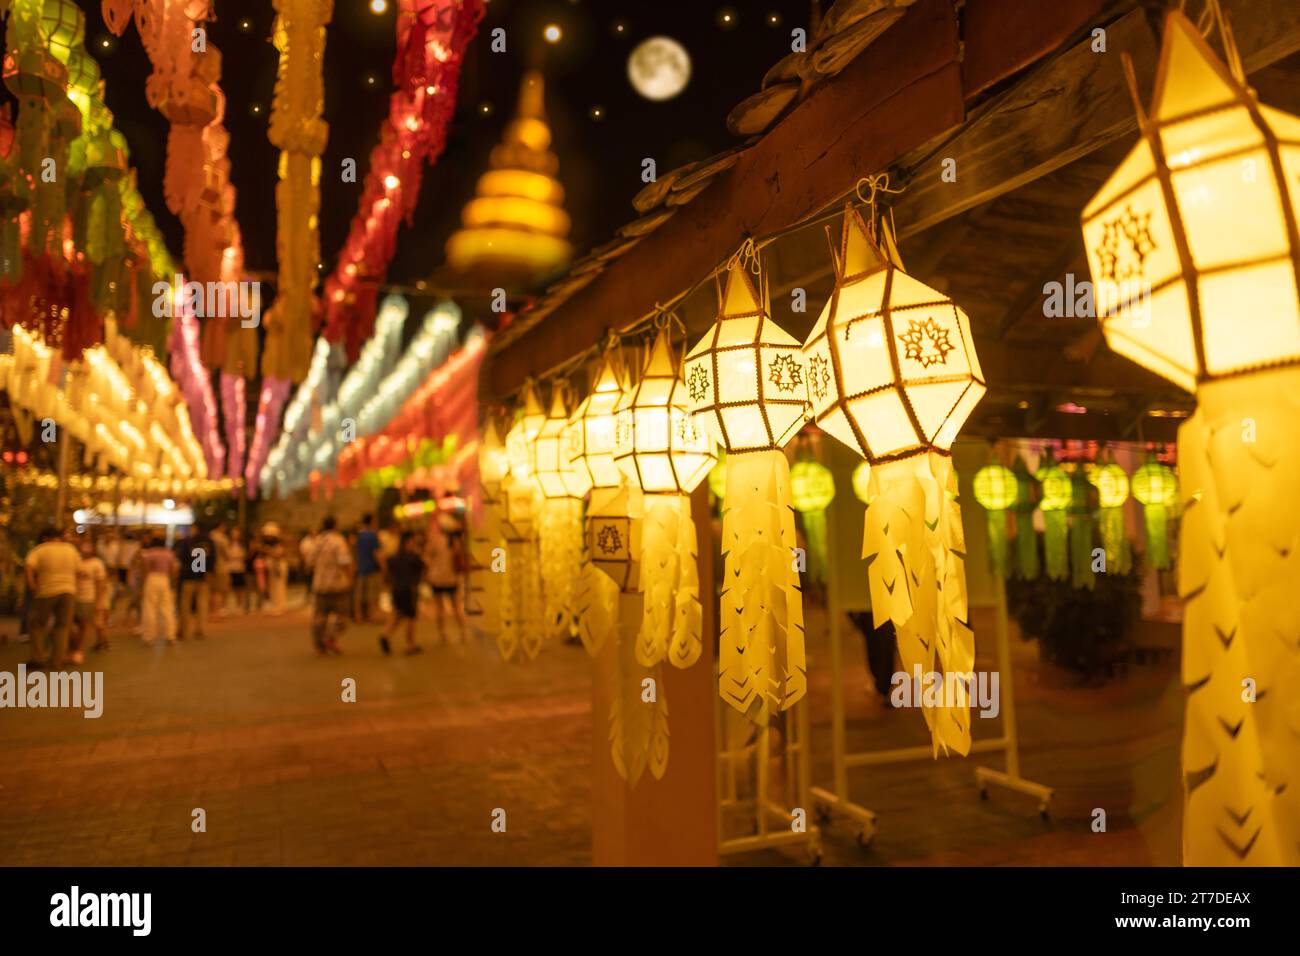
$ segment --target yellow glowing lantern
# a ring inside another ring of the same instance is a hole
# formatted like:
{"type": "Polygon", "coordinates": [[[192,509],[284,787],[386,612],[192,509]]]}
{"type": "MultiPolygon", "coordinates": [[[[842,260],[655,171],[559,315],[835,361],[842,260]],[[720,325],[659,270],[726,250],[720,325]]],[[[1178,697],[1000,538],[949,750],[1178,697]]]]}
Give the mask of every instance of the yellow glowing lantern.
{"type": "Polygon", "coordinates": [[[855,467],[851,479],[851,483],[855,497],[864,504],[869,503],[869,487],[871,467],[869,462],[864,460],[855,467]]]}
{"type": "Polygon", "coordinates": [[[1184,598],[1182,677],[1188,691],[1182,759],[1185,788],[1183,862],[1188,865],[1300,866],[1300,744],[1293,703],[1300,694],[1300,646],[1278,637],[1300,630],[1293,591],[1300,576],[1300,513],[1294,490],[1300,486],[1300,445],[1293,439],[1300,384],[1300,236],[1296,206],[1300,172],[1300,118],[1263,105],[1247,85],[1233,36],[1215,0],[1209,4],[1231,67],[1219,61],[1191,22],[1176,10],[1168,13],[1151,106],[1138,112],[1143,138],[1084,210],[1083,231],[1094,285],[1107,306],[1097,311],[1110,348],[1197,394],[1197,412],[1178,429],[1180,498],[1184,509],[1178,571],[1179,594],[1184,598]]]}
{"type": "Polygon", "coordinates": [[[1048,577],[1053,580],[1065,580],[1069,574],[1068,511],[1073,500],[1073,485],[1070,475],[1058,465],[1049,450],[1045,455],[1035,477],[1040,484],[1041,494],[1039,506],[1044,518],[1044,549],[1045,565],[1048,577]]]}
{"type": "Polygon", "coordinates": [[[798,573],[790,558],[797,543],[791,499],[789,463],[781,450],[804,422],[807,395],[804,363],[798,342],[770,319],[765,282],[756,286],[746,268],[760,265],[750,245],[727,266],[716,323],[686,356],[685,376],[692,410],[728,452],[722,534],[728,586],[723,592],[719,640],[719,691],[725,701],[757,723],[766,724],[770,715],[794,705],[806,693],[803,610],[798,573]]]}
{"type": "Polygon", "coordinates": [[[480,479],[490,499],[497,499],[502,482],[510,470],[510,460],[505,446],[498,432],[494,418],[489,415],[487,424],[479,449],[479,471],[480,479]]]}
{"type": "Polygon", "coordinates": [[[1097,488],[1099,509],[1098,516],[1099,529],[1106,558],[1108,572],[1125,574],[1131,569],[1131,552],[1125,532],[1122,507],[1129,498],[1129,479],[1127,474],[1116,462],[1108,461],[1098,465],[1088,479],[1097,488]]]}
{"type": "Polygon", "coordinates": [[[1131,483],[1133,497],[1142,505],[1148,542],[1147,563],[1156,570],[1164,570],[1170,567],[1168,521],[1169,511],[1177,506],[1178,494],[1178,482],[1173,470],[1152,458],[1134,472],[1131,483]]]}
{"type": "Polygon", "coordinates": [[[827,540],[826,509],[834,499],[835,488],[833,475],[829,468],[812,459],[805,459],[795,463],[790,469],[792,505],[801,515],[807,546],[809,575],[815,581],[824,582],[826,578],[827,558],[827,540]]]}
{"type": "Polygon", "coordinates": [[[590,393],[575,409],[563,433],[565,455],[575,467],[586,472],[591,489],[616,489],[621,485],[622,473],[614,459],[616,409],[625,389],[626,383],[613,358],[613,353],[607,353],[599,359],[590,393]]]}
{"type": "Polygon", "coordinates": [[[975,499],[986,511],[990,561],[993,571],[1006,578],[1009,570],[1009,544],[1006,525],[1006,511],[1017,503],[1019,495],[1019,483],[1014,473],[1003,465],[995,463],[983,467],[974,476],[973,487],[975,499]]]}
{"type": "Polygon", "coordinates": [[[557,383],[554,389],[551,409],[534,442],[534,478],[545,499],[571,498],[582,499],[591,488],[591,479],[589,471],[570,458],[564,436],[569,420],[564,385],[557,383]]]}
{"type": "Polygon", "coordinates": [[[1300,300],[1297,296],[1297,176],[1300,172],[1300,118],[1260,104],[1239,71],[1231,72],[1214,56],[1195,27],[1184,16],[1168,17],[1152,106],[1139,119],[1143,137],[1083,211],[1083,231],[1101,324],[1110,348],[1191,391],[1200,382],[1300,361],[1300,300]]]}
{"type": "MultiPolygon", "coordinates": [[[[894,622],[905,671],[964,673],[974,668],[974,637],[968,625],[960,511],[949,448],[986,389],[966,314],[945,295],[905,273],[891,229],[879,216],[873,197],[882,180],[873,180],[870,227],[852,205],[845,208],[839,254],[833,263],[836,285],[803,347],[810,408],[817,425],[870,462],[862,557],[867,558],[875,626],[894,622]]],[[[935,752],[970,752],[970,708],[961,706],[922,706],[935,752]]]]}
{"type": "Polygon", "coordinates": [[[711,435],[698,427],[686,401],[686,392],[666,331],[657,332],[639,381],[625,391],[619,403],[616,416],[614,461],[631,484],[648,494],[689,494],[706,476],[716,461],[711,435]]]}
{"type": "Polygon", "coordinates": [[[905,457],[932,449],[947,450],[985,389],[967,316],[948,297],[907,275],[899,264],[890,235],[879,244],[852,206],[845,209],[841,254],[836,264],[836,287],[804,346],[807,368],[808,395],[817,425],[873,463],[905,457]]]}

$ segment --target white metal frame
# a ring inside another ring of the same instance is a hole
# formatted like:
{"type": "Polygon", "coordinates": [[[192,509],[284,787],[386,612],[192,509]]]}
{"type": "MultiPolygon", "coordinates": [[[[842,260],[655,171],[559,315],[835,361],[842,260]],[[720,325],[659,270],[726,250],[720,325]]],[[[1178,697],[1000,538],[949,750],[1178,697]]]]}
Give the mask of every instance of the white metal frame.
{"type": "Polygon", "coordinates": [[[784,791],[787,807],[783,807],[771,799],[769,778],[772,753],[771,725],[759,728],[756,739],[733,750],[728,747],[723,719],[724,711],[720,696],[714,694],[715,723],[718,745],[717,778],[718,854],[724,856],[772,848],[804,847],[813,865],[820,864],[822,857],[821,831],[814,822],[810,794],[811,769],[809,712],[807,702],[803,700],[786,713],[785,727],[789,730],[782,743],[785,770],[784,791]],[[724,811],[746,808],[754,819],[754,834],[727,840],[724,836],[724,811]],[[752,762],[754,790],[752,797],[740,796],[739,777],[752,762]],[[793,829],[796,808],[804,810],[803,831],[793,829]]]}
{"type": "MultiPolygon", "coordinates": [[[[820,820],[827,821],[837,812],[858,824],[858,842],[865,847],[876,832],[876,814],[851,800],[847,772],[851,768],[895,763],[932,758],[932,747],[921,746],[855,753],[846,753],[844,697],[844,677],[841,630],[843,613],[853,609],[839,606],[833,588],[829,588],[827,607],[832,675],[831,687],[832,699],[831,729],[833,778],[831,790],[814,786],[809,791],[820,820]]],[[[1005,752],[1006,772],[976,766],[974,773],[981,799],[986,799],[989,785],[994,784],[1038,798],[1040,815],[1046,818],[1054,792],[1052,788],[1026,780],[1020,774],[1020,768],[1005,581],[994,574],[996,626],[996,650],[1000,675],[1000,700],[1004,732],[997,738],[972,741],[971,753],[1005,752]]]]}

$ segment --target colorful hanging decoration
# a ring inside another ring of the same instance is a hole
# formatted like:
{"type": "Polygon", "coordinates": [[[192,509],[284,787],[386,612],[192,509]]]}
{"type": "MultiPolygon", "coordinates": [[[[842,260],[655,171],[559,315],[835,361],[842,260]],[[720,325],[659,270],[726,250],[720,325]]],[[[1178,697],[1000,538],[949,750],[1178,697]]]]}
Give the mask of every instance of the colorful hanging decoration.
{"type": "Polygon", "coordinates": [[[1019,488],[1015,474],[1003,465],[994,462],[982,468],[974,475],[973,488],[976,501],[986,510],[990,565],[994,573],[1004,578],[1009,577],[1009,542],[1007,534],[1007,511],[1015,505],[1018,498],[1019,488]]]}
{"type": "Polygon", "coordinates": [[[1016,530],[1016,560],[1015,573],[1023,581],[1035,580],[1039,573],[1038,537],[1034,527],[1033,514],[1037,507],[1037,489],[1035,481],[1023,457],[1018,455],[1012,467],[1017,486],[1016,501],[1013,506],[1016,530]]]}
{"type": "Polygon", "coordinates": [[[1094,511],[1095,493],[1088,479],[1086,469],[1080,464],[1070,476],[1071,488],[1071,498],[1068,510],[1071,581],[1073,587],[1091,590],[1095,587],[1095,573],[1093,569],[1094,511]]]}
{"type": "Polygon", "coordinates": [[[1131,484],[1133,496],[1142,506],[1148,545],[1146,559],[1147,565],[1156,570],[1166,570],[1172,567],[1169,546],[1169,514],[1178,504],[1178,480],[1172,469],[1151,457],[1133,473],[1131,484]]]}
{"type": "Polygon", "coordinates": [[[1131,569],[1131,549],[1125,530],[1123,507],[1129,498],[1130,485],[1127,473],[1107,455],[1091,475],[1090,480],[1097,490],[1098,506],[1098,524],[1102,545],[1105,553],[1107,573],[1127,574],[1131,569]]]}
{"type": "Polygon", "coordinates": [[[728,704],[764,726],[771,714],[791,708],[807,691],[802,598],[793,550],[797,545],[791,499],[789,464],[782,450],[803,424],[807,399],[805,364],[797,341],[772,321],[767,305],[767,291],[756,251],[749,245],[731,261],[719,286],[719,314],[713,327],[686,357],[685,378],[691,410],[727,453],[726,486],[722,530],[726,585],[722,594],[720,630],[720,694],[728,704]]]}
{"type": "Polygon", "coordinates": [[[466,608],[467,614],[481,617],[480,625],[485,633],[499,635],[501,631],[506,568],[503,564],[506,553],[503,517],[502,484],[509,471],[508,457],[493,416],[489,414],[478,452],[478,473],[481,491],[479,506],[470,510],[472,517],[469,535],[470,549],[470,569],[466,608]]]}
{"type": "Polygon", "coordinates": [[[268,134],[269,141],[281,151],[276,195],[278,276],[276,301],[263,317],[266,335],[262,360],[262,376],[299,381],[307,374],[312,354],[312,331],[315,327],[317,268],[320,257],[318,232],[320,161],[328,135],[328,126],[321,118],[324,102],[323,77],[325,29],[332,15],[333,0],[272,0],[277,15],[272,38],[280,57],[268,134]]]}
{"type": "Polygon", "coordinates": [[[563,435],[569,423],[568,390],[566,383],[560,382],[554,386],[550,411],[534,440],[532,475],[540,495],[539,534],[541,569],[544,592],[544,639],[564,639],[578,634],[578,616],[575,595],[576,578],[582,566],[583,540],[582,503],[591,486],[590,473],[569,458],[563,435]]]}
{"type": "Polygon", "coordinates": [[[1293,593],[1300,576],[1300,448],[1293,435],[1300,408],[1300,235],[1295,164],[1300,118],[1262,105],[1248,86],[1232,33],[1215,0],[1208,7],[1230,64],[1220,63],[1191,21],[1174,9],[1167,14],[1151,109],[1137,108],[1142,138],[1084,210],[1083,233],[1103,331],[1111,348],[1197,395],[1198,409],[1179,429],[1180,534],[1179,591],[1185,602],[1182,679],[1188,691],[1182,762],[1185,788],[1183,862],[1190,866],[1300,866],[1300,726],[1294,702],[1300,694],[1300,612],[1293,593]]]}
{"type": "MultiPolygon", "coordinates": [[[[622,503],[630,503],[628,537],[639,539],[637,588],[640,593],[640,623],[622,602],[615,666],[616,680],[611,706],[611,743],[615,766],[630,783],[635,783],[643,764],[657,779],[665,773],[668,756],[668,711],[661,670],[664,663],[681,669],[695,664],[702,652],[702,612],[697,562],[697,539],[689,497],[715,464],[712,439],[698,428],[687,404],[679,357],[673,354],[665,317],[656,333],[637,381],[625,388],[616,409],[613,460],[633,494],[622,503]],[[654,688],[647,701],[646,686],[654,688]]],[[[620,543],[616,527],[602,521],[593,545],[615,553],[620,543]]]]}
{"type": "Polygon", "coordinates": [[[548,637],[541,580],[539,542],[540,490],[533,476],[535,465],[535,443],[547,418],[534,385],[531,381],[526,384],[515,420],[505,439],[509,469],[502,483],[502,495],[505,503],[503,525],[506,543],[509,592],[503,604],[502,628],[498,638],[498,648],[504,660],[512,660],[520,649],[528,659],[536,659],[548,637]]]}
{"type": "Polygon", "coordinates": [[[376,284],[383,280],[395,250],[398,230],[403,221],[410,225],[419,196],[424,167],[436,163],[445,149],[448,126],[455,110],[459,79],[465,52],[485,11],[482,0],[400,0],[396,19],[397,45],[389,112],[381,126],[377,145],[372,149],[357,210],[334,270],[324,285],[325,319],[323,334],[329,341],[340,343],[353,361],[374,328],[376,284]]]}
{"type": "Polygon", "coordinates": [[[619,613],[620,585],[632,583],[610,566],[625,566],[629,560],[627,513],[610,512],[623,487],[622,473],[614,459],[616,409],[628,383],[612,347],[605,350],[596,364],[589,394],[575,409],[563,433],[563,450],[570,463],[586,475],[590,486],[590,502],[584,521],[585,545],[575,598],[580,636],[588,653],[595,658],[615,636],[619,613]]]}
{"type": "Polygon", "coordinates": [[[1062,581],[1069,577],[1070,558],[1069,547],[1069,522],[1068,511],[1073,499],[1073,486],[1069,474],[1058,465],[1049,449],[1044,454],[1035,476],[1041,488],[1041,499],[1039,505],[1044,521],[1044,550],[1046,573],[1051,580],[1062,581]]]}
{"type": "Polygon", "coordinates": [[[835,489],[833,475],[829,468],[809,457],[795,463],[790,470],[792,504],[801,517],[807,551],[807,568],[810,579],[818,583],[825,584],[827,577],[828,550],[826,510],[834,499],[835,489]]]}
{"type": "MultiPolygon", "coordinates": [[[[890,227],[876,215],[874,202],[870,228],[853,206],[846,207],[832,295],[804,345],[809,397],[817,425],[871,462],[863,550],[868,566],[875,625],[893,620],[905,671],[968,676],[974,667],[974,637],[968,625],[962,525],[950,449],[964,421],[986,390],[966,314],[944,295],[904,273],[890,227]]],[[[970,752],[970,709],[962,703],[923,708],[935,752],[970,752]]]]}

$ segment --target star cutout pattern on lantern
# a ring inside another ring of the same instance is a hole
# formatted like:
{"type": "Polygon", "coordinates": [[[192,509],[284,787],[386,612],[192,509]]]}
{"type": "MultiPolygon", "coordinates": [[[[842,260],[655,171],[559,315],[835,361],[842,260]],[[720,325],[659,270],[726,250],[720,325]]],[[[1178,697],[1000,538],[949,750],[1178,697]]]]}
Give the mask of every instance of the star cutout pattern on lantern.
{"type": "Polygon", "coordinates": [[[750,273],[738,262],[727,270],[718,318],[711,330],[689,351],[684,365],[691,407],[700,421],[730,453],[783,448],[804,423],[807,400],[806,378],[799,343],[772,321],[750,273]]]}
{"type": "Polygon", "coordinates": [[[617,554],[624,548],[618,528],[610,524],[604,524],[599,527],[596,534],[597,545],[601,553],[608,556],[617,554]]]}
{"type": "Polygon", "coordinates": [[[908,275],[872,237],[860,214],[850,206],[845,214],[836,287],[803,348],[810,372],[809,395],[813,416],[820,427],[872,462],[908,457],[931,448],[946,451],[986,389],[966,314],[944,295],[908,275]]]}

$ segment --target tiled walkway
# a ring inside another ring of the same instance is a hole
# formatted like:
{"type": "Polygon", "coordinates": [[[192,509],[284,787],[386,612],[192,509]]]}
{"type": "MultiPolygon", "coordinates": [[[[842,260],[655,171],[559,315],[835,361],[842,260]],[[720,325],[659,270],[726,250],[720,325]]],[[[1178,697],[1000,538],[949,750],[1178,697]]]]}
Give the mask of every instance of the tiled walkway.
{"type": "MultiPolygon", "coordinates": [[[[0,864],[526,864],[584,864],[590,859],[590,665],[579,647],[554,646],[529,665],[506,666],[481,642],[431,648],[416,658],[380,656],[372,627],[353,627],[339,659],[312,656],[301,612],[281,618],[253,616],[214,624],[206,641],[152,649],[125,635],[89,663],[105,671],[105,710],[98,721],[67,711],[0,710],[0,864]],[[507,809],[507,835],[491,832],[493,809],[507,809]],[[356,680],[357,702],[341,701],[343,679],[356,680]],[[191,830],[194,808],[206,811],[206,833],[191,830]]],[[[921,762],[853,773],[855,792],[880,816],[880,832],[869,851],[858,849],[848,828],[833,823],[826,837],[826,864],[1177,863],[1177,722],[1181,702],[1169,667],[1093,691],[1053,686],[1025,659],[1018,688],[1025,775],[1059,788],[1052,822],[1040,821],[1029,799],[995,792],[987,803],[978,801],[968,761],[921,762]],[[1094,834],[1087,825],[1097,805],[1109,812],[1108,833],[1094,834]]],[[[902,746],[923,741],[919,714],[875,711],[851,689],[866,682],[858,669],[850,677],[852,747],[902,746]]],[[[826,779],[826,678],[817,658],[825,649],[810,643],[819,779],[826,779]]],[[[775,851],[733,858],[732,863],[796,864],[802,857],[775,851]]],[[[0,647],[0,670],[14,671],[29,648],[11,643],[0,647]]]]}

